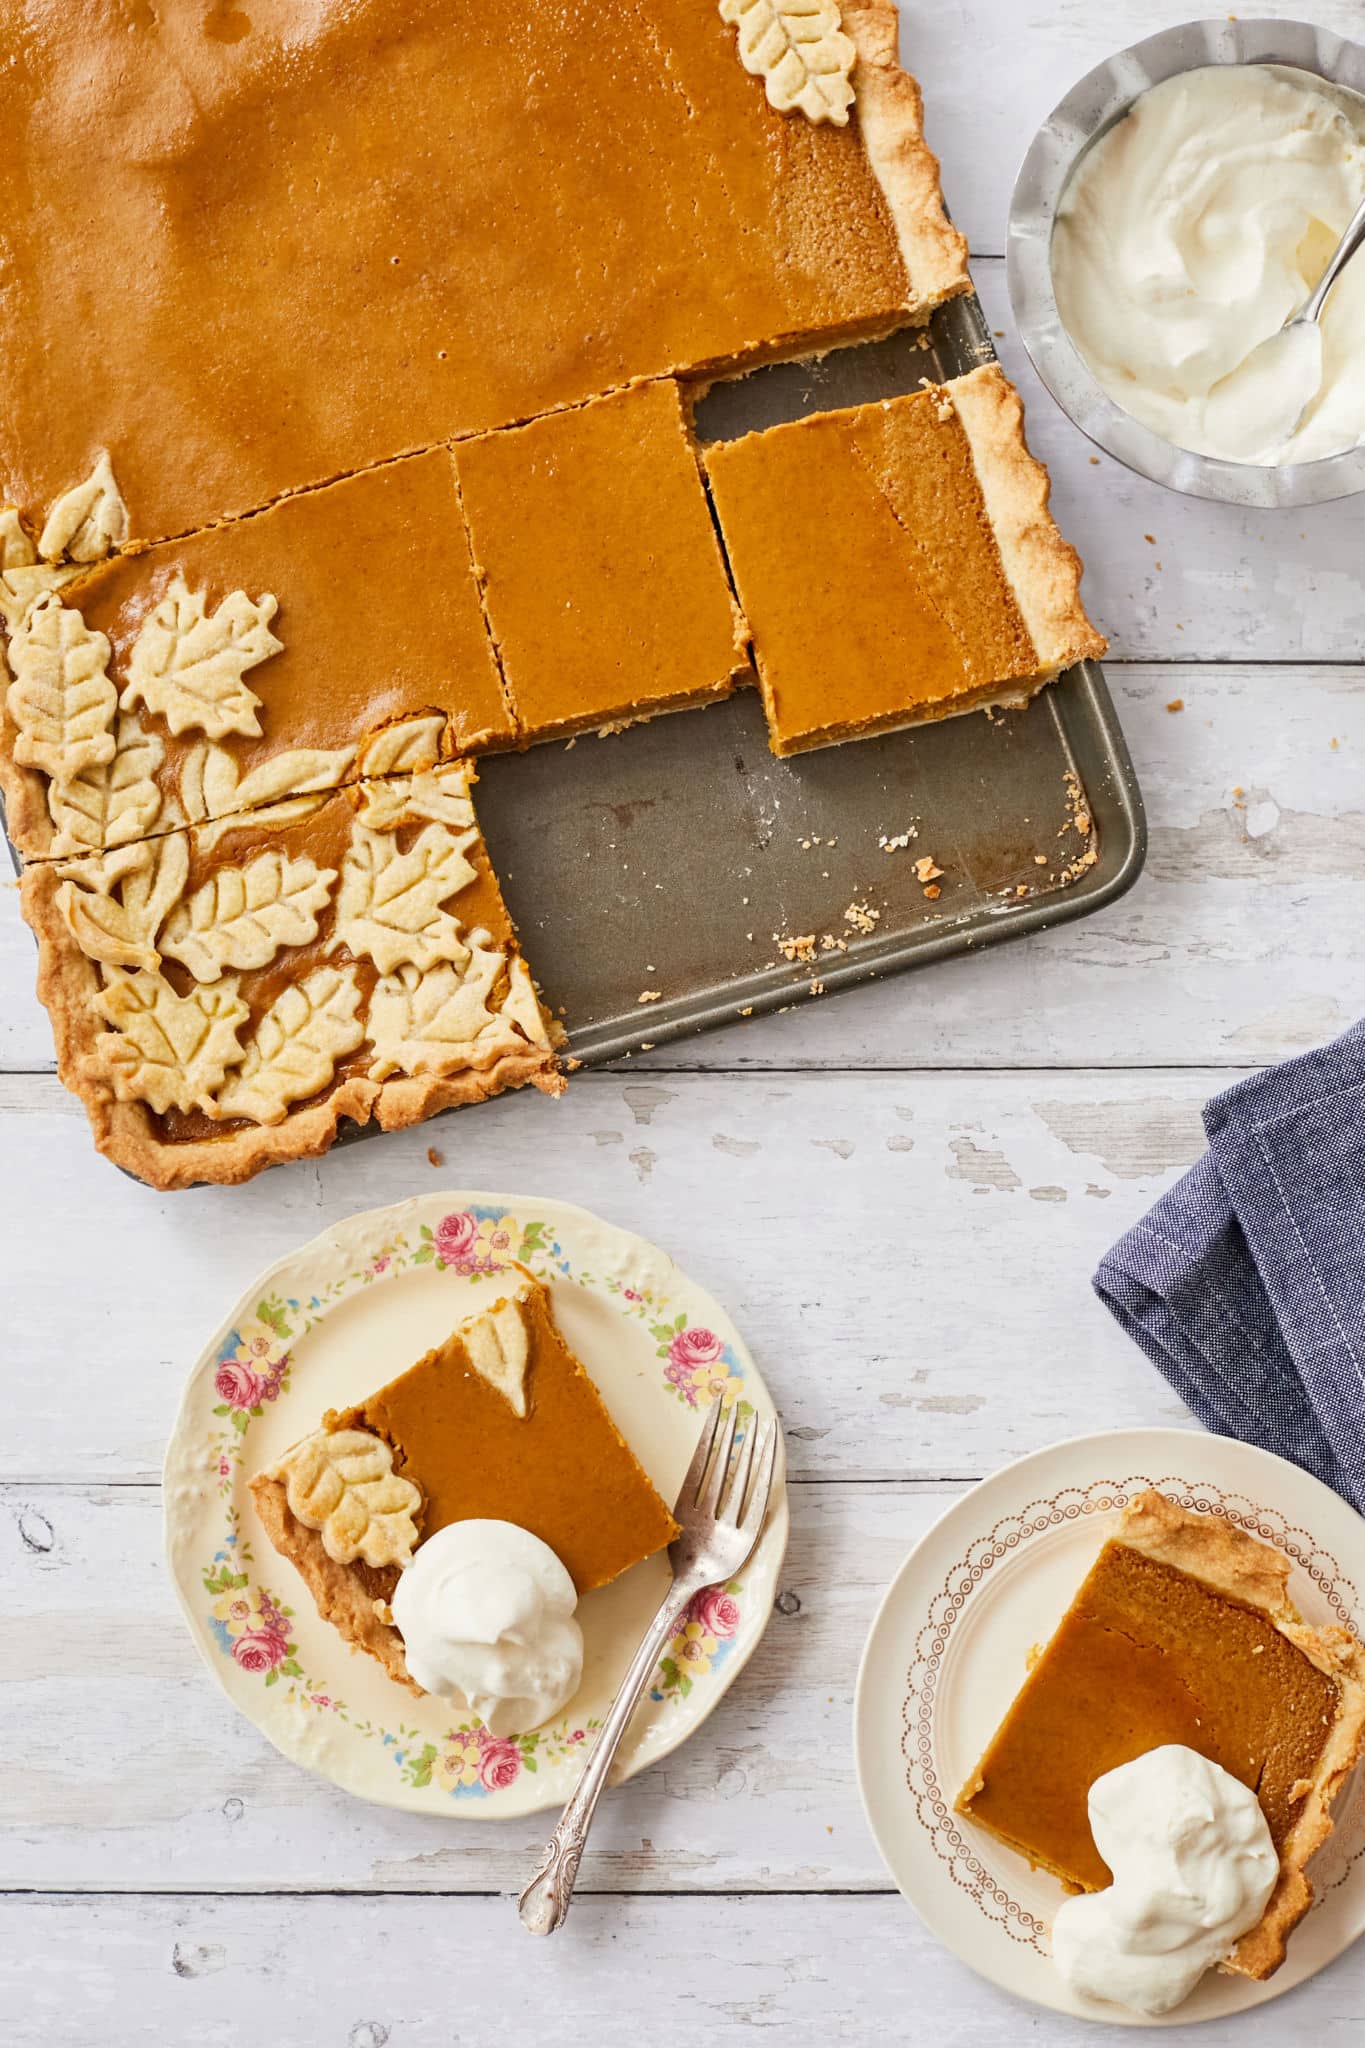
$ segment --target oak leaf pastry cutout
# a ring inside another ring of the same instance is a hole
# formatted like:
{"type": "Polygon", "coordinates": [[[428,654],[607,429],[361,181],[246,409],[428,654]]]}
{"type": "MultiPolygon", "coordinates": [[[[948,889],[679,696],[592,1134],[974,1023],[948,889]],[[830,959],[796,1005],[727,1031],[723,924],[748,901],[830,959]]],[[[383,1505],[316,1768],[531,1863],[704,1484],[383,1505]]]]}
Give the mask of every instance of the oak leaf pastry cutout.
{"type": "Polygon", "coordinates": [[[228,1070],[243,1054],[236,1034],[248,1015],[247,1005],[238,997],[236,981],[230,977],[207,987],[194,986],[183,998],[156,972],[127,973],[117,968],[106,971],[106,986],[93,998],[95,1010],[115,1029],[99,1035],[91,1060],[120,1100],[142,1099],[155,1111],[208,1109],[228,1070]]]}
{"type": "Polygon", "coordinates": [[[228,814],[257,810],[256,825],[265,820],[260,807],[300,795],[329,791],[341,783],[355,758],[355,748],[330,749],[310,748],[287,750],[271,756],[243,775],[231,752],[208,739],[191,745],[180,769],[179,791],[187,822],[194,823],[222,818],[228,814]]]}
{"type": "Polygon", "coordinates": [[[486,1001],[505,963],[502,955],[482,944],[490,935],[476,932],[462,962],[443,962],[424,972],[409,963],[377,980],[371,998],[366,1032],[377,1054],[369,1070],[371,1079],[382,1080],[395,1073],[445,1075],[479,1062],[479,1038],[500,1022],[486,1001]]]}
{"type": "Polygon", "coordinates": [[[128,513],[116,483],[108,453],[101,451],[88,478],[61,495],[51,507],[38,542],[38,551],[47,562],[65,561],[84,565],[99,561],[123,545],[128,536],[128,513]]]}
{"type": "Polygon", "coordinates": [[[112,728],[118,695],[106,671],[111,647],[105,635],[88,629],[79,611],[65,607],[49,594],[32,607],[21,625],[11,634],[8,653],[13,677],[6,696],[7,712],[18,730],[13,752],[17,763],[39,769],[56,781],[68,781],[112,760],[117,746],[112,728]]]}
{"type": "Polygon", "coordinates": [[[138,842],[98,858],[71,863],[60,871],[66,876],[57,895],[58,909],[81,950],[91,959],[110,966],[156,969],[161,962],[156,943],[161,924],[181,894],[188,876],[189,850],[183,836],[171,835],[155,840],[138,842]]]}
{"type": "Polygon", "coordinates": [[[442,757],[447,721],[445,713],[435,712],[407,719],[380,729],[363,742],[360,751],[360,772],[367,777],[398,773],[423,773],[435,767],[442,757]]]}
{"type": "Polygon", "coordinates": [[[23,526],[16,508],[9,506],[0,511],[0,619],[7,633],[13,633],[24,623],[35,604],[81,573],[80,565],[63,565],[39,562],[36,547],[23,526]]]}
{"type": "Polygon", "coordinates": [[[316,969],[302,982],[285,988],[261,1018],[240,1065],[219,1091],[215,1103],[204,1107],[216,1118],[245,1118],[267,1126],[283,1121],[291,1103],[315,1094],[330,1083],[337,1062],[356,1049],[364,1036],[364,1026],[355,1014],[363,995],[352,968],[341,970],[329,966],[316,969]]]}
{"type": "Polygon", "coordinates": [[[116,748],[112,760],[88,767],[69,779],[48,782],[47,803],[55,831],[48,853],[58,859],[116,849],[149,834],[160,813],[163,797],[156,777],[164,761],[165,747],[160,737],[146,731],[136,713],[121,713],[115,729],[116,748]]]}
{"type": "Polygon", "coordinates": [[[451,775],[427,771],[395,784],[374,783],[365,787],[357,817],[360,824],[375,831],[392,832],[403,824],[425,821],[445,824],[458,833],[472,833],[475,829],[475,816],[467,781],[451,775]]]}
{"type": "Polygon", "coordinates": [[[319,1533],[328,1556],[341,1565],[361,1560],[372,1568],[409,1565],[419,1535],[414,1517],[423,1503],[419,1487],[393,1470],[393,1451],[387,1441],[365,1430],[344,1429],[333,1432],[319,1431],[293,1446],[263,1476],[284,1482],[289,1509],[298,1521],[319,1533]]]}
{"type": "Polygon", "coordinates": [[[279,606],[270,593],[254,601],[241,589],[230,593],[212,613],[202,591],[191,591],[178,575],[166,596],[145,619],[133,647],[121,703],[126,710],[140,703],[163,718],[175,736],[197,727],[216,740],[233,731],[249,738],[262,733],[257,713],[261,700],[243,680],[244,673],[283,649],[269,625],[279,606]]]}
{"type": "Polygon", "coordinates": [[[779,113],[801,110],[813,122],[845,126],[855,95],[849,76],[858,55],[855,44],[842,30],[838,0],[718,0],[722,19],[737,26],[739,56],[747,72],[764,78],[768,103],[779,113]]]}
{"type": "Polygon", "coordinates": [[[407,852],[401,852],[395,839],[358,823],[343,862],[332,948],[345,947],[355,956],[369,956],[384,975],[407,963],[426,970],[442,960],[460,962],[467,953],[458,921],[439,906],[477,877],[466,855],[476,836],[473,829],[457,839],[442,824],[427,824],[407,852]]]}
{"type": "Polygon", "coordinates": [[[528,1296],[524,1286],[514,1294],[461,1326],[459,1332],[473,1369],[508,1401],[518,1419],[526,1420],[528,1412],[526,1377],[529,1360],[529,1339],[523,1306],[528,1296]]]}
{"type": "Polygon", "coordinates": [[[255,970],[269,964],[281,947],[308,944],[318,935],[318,913],[328,901],[337,871],[321,868],[307,855],[292,859],[271,848],[242,865],[219,868],[193,895],[177,904],[167,919],[160,943],[161,954],[181,961],[199,982],[212,982],[230,968],[255,970]]]}

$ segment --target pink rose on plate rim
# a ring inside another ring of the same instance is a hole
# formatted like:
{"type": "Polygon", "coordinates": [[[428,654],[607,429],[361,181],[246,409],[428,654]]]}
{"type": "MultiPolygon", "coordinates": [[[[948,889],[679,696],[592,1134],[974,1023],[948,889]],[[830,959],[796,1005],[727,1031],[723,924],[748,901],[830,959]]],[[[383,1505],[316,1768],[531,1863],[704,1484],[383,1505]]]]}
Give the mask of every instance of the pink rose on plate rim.
{"type": "Polygon", "coordinates": [[[482,1744],[479,1766],[480,1781],[487,1791],[495,1792],[509,1787],[520,1774],[522,1758],[518,1745],[511,1740],[489,1737],[482,1744]]]}
{"type": "Polygon", "coordinates": [[[478,1230],[477,1220],[471,1212],[451,1212],[439,1221],[433,1233],[436,1255],[445,1265],[456,1265],[469,1262],[474,1249],[478,1230]]]}
{"type": "Polygon", "coordinates": [[[730,1639],[737,1633],[741,1618],[738,1604],[732,1595],[719,1586],[704,1590],[694,1597],[691,1608],[692,1616],[707,1634],[719,1639],[730,1639]]]}
{"type": "Polygon", "coordinates": [[[215,1373],[214,1384],[216,1392],[230,1408],[249,1409],[261,1403],[267,1392],[267,1381],[250,1366],[237,1359],[226,1359],[220,1362],[215,1373]]]}
{"type": "Polygon", "coordinates": [[[668,1346],[668,1359],[675,1366],[688,1371],[721,1361],[724,1348],[722,1340],[705,1327],[696,1326],[686,1328],[675,1335],[668,1346]]]}
{"type": "Polygon", "coordinates": [[[245,1632],[233,1640],[232,1653],[235,1662],[246,1672],[263,1675],[282,1663],[288,1652],[288,1644],[284,1637],[271,1630],[259,1629],[245,1632]]]}

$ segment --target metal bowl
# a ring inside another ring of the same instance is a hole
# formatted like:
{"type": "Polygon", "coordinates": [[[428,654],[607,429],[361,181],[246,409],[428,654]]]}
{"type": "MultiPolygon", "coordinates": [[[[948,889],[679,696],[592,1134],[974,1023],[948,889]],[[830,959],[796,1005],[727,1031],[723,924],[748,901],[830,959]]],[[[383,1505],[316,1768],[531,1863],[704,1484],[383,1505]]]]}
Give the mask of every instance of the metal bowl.
{"type": "Polygon", "coordinates": [[[1365,490],[1365,444],[1309,463],[1271,467],[1232,463],[1177,448],[1122,410],[1098,384],[1061,322],[1052,285],[1051,242],[1058,203],[1083,154],[1149,87],[1188,70],[1215,64],[1275,64],[1310,72],[1347,94],[1365,95],[1365,48],[1324,29],[1289,20],[1231,20],[1225,18],[1190,23],[1151,36],[1114,56],[1087,74],[1055,108],[1031,144],[1014,187],[1008,228],[1007,275],[1013,312],[1032,362],[1054,399],[1087,437],[1128,467],[1183,494],[1251,507],[1300,506],[1334,500],[1365,490]]]}

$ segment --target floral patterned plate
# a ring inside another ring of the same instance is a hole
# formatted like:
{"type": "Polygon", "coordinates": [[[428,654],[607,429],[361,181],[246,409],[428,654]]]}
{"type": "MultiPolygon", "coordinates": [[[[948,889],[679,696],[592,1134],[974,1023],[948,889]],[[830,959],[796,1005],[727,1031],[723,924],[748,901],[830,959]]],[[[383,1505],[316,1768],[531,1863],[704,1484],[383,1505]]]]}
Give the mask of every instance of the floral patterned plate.
{"type": "MultiPolygon", "coordinates": [[[[257,1524],[247,1480],[315,1426],[326,1408],[346,1406],[405,1369],[462,1319],[505,1289],[504,1269],[516,1260],[550,1285],[557,1319],[664,1498],[674,1499],[707,1407],[737,1404],[742,1424],[775,1411],[750,1356],[724,1312],[656,1247],[574,1206],[525,1196],[435,1194],[355,1216],[271,1267],[239,1302],[193,1369],[165,1462],[166,1538],[172,1575],[196,1644],[231,1700],[288,1756],[363,1797],[415,1811],[485,1818],[529,1813],[562,1803],[667,1581],[666,1558],[648,1559],[580,1603],[586,1659],[581,1691],[551,1726],[503,1740],[438,1698],[415,1699],[324,1624],[292,1566],[273,1550],[257,1524]]],[[[766,1531],[741,1580],[698,1597],[663,1660],[617,1758],[616,1777],[627,1778],[672,1750],[706,1718],[758,1645],[771,1611],[787,1539],[787,1508],[780,1470],[766,1531]]]]}
{"type": "Polygon", "coordinates": [[[1152,1485],[1194,1511],[1214,1511],[1281,1549],[1292,1559],[1289,1595],[1310,1623],[1339,1622],[1365,1633],[1362,1521],[1351,1506],[1302,1470],[1256,1447],[1195,1430],[1120,1430],[1062,1442],[1005,1467],[954,1503],[905,1560],[873,1624],[859,1673],[854,1732],[859,1785],[873,1835],[899,1889],[934,1933],[978,1972],[1007,1990],[1069,2015],[1124,2025],[1182,2025],[1259,2006],[1316,1973],[1365,1931],[1365,1771],[1359,1772],[1336,1805],[1335,1832],[1311,1864],[1315,1907],[1294,1933],[1282,1969],[1262,1983],[1211,1971],[1182,2005],[1158,2020],[1072,1993],[1051,1963],[1048,1930],[1063,1893],[1057,1881],[954,1813],[951,1806],[1026,1674],[1031,1646],[1048,1639],[1129,1497],[1152,1485]]]}

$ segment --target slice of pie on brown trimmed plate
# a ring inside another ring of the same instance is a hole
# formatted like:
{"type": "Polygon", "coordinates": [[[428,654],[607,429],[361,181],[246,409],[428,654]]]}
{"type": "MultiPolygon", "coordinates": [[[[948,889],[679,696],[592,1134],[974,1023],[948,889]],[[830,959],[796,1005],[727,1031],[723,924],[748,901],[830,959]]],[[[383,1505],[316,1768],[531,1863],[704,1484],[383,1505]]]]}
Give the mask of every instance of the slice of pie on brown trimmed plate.
{"type": "Polygon", "coordinates": [[[1095,1778],[1161,1745],[1182,1744],[1211,1759],[1256,1791],[1280,1860],[1280,1877],[1261,1920],[1241,1938],[1224,1968],[1247,1977],[1266,1979],[1283,1963],[1287,1938],[1313,1902],[1307,1862],[1332,1832],[1332,1806],[1365,1748],[1365,1647],[1344,1626],[1308,1626],[1288,1598],[1289,1558],[1221,1516],[1187,1509],[1150,1490],[1132,1500],[955,1801],[955,1809],[1075,1891],[1103,1890],[1111,1879],[1091,1836],[1086,1801],[1095,1778]]]}

